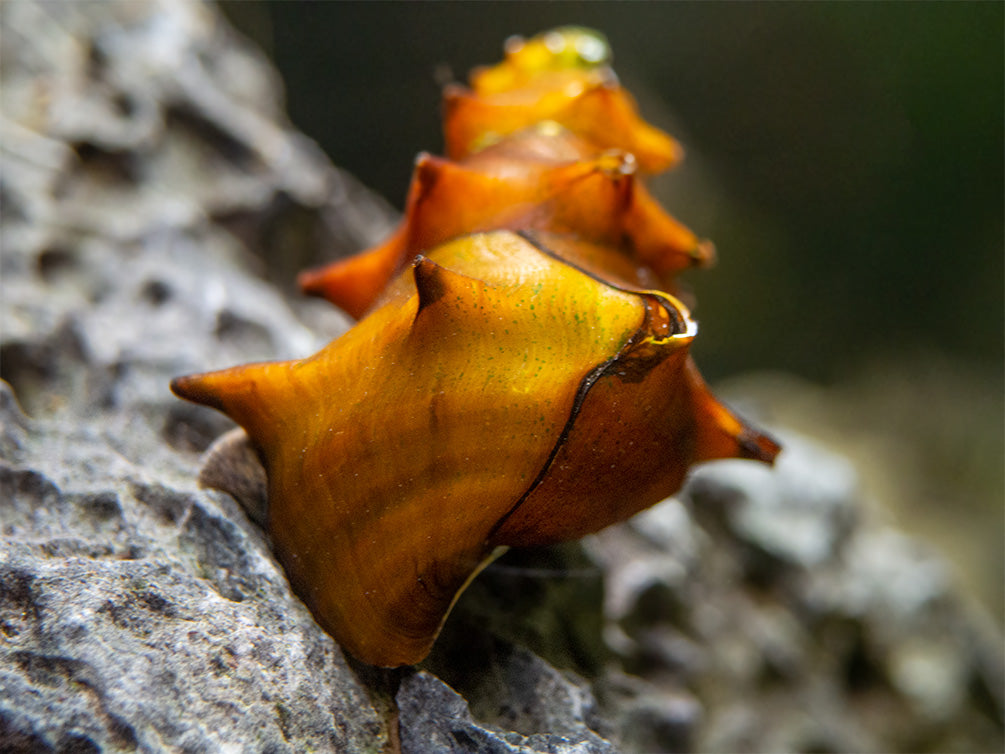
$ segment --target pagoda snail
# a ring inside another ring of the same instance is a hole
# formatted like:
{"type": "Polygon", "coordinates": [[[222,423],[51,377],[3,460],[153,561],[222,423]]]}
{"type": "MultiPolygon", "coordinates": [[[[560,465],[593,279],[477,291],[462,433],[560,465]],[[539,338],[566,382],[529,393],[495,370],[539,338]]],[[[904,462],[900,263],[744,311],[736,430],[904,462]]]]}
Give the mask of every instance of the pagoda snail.
{"type": "Polygon", "coordinates": [[[711,396],[687,352],[698,327],[672,292],[674,271],[707,258],[707,248],[659,208],[634,177],[633,165],[664,167],[677,157],[673,140],[638,120],[599,55],[600,36],[574,28],[510,46],[506,62],[475,75],[492,92],[448,93],[448,113],[448,150],[457,161],[423,157],[419,161],[405,219],[391,242],[304,279],[362,319],[316,355],[301,360],[255,364],[174,379],[171,387],[179,396],[221,410],[244,428],[261,455],[268,477],[268,529],[292,584],[319,621],[349,653],[368,663],[390,667],[424,659],[460,591],[502,547],[550,544],[583,536],[630,516],[678,490],[691,463],[735,456],[771,463],[779,449],[773,440],[743,422],[711,396]],[[456,126],[468,106],[489,112],[492,98],[531,89],[552,97],[559,103],[508,111],[498,133],[456,126]],[[594,102],[571,108],[565,79],[618,101],[619,128],[603,128],[604,108],[594,102]],[[595,133],[624,141],[595,143],[595,133]],[[567,51],[585,45],[591,59],[567,51]]]}

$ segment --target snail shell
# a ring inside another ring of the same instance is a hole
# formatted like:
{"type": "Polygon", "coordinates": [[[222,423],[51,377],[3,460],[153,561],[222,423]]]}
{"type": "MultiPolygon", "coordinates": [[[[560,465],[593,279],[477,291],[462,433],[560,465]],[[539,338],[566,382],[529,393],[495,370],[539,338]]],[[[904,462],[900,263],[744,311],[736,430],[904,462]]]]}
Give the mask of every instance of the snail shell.
{"type": "Polygon", "coordinates": [[[638,175],[666,169],[678,160],[683,152],[670,136],[640,119],[631,96],[619,86],[610,68],[607,41],[598,33],[571,26],[529,40],[511,39],[503,63],[473,72],[470,90],[456,85],[446,87],[444,132],[449,159],[420,154],[407,197],[405,217],[397,231],[383,244],[363,254],[300,274],[299,283],[305,292],[326,298],[357,318],[373,306],[382,290],[417,254],[468,233],[500,229],[569,233],[579,240],[609,245],[627,256],[647,286],[674,292],[673,277],[685,268],[712,264],[715,248],[668,214],[651,196],[638,175]]]}
{"type": "Polygon", "coordinates": [[[180,396],[222,410],[244,427],[263,456],[269,480],[269,531],[293,585],[323,625],[353,656],[375,665],[392,666],[417,662],[425,656],[457,595],[499,547],[547,543],[578,537],[627,517],[677,489],[690,463],[712,457],[745,456],[771,461],[778,446],[736,419],[710,396],[686,355],[697,328],[682,305],[668,293],[620,288],[569,263],[532,235],[500,231],[463,237],[421,256],[391,285],[383,304],[319,353],[305,360],[257,364],[175,379],[171,388],[180,396]]]}
{"type": "MultiPolygon", "coordinates": [[[[552,544],[582,536],[624,519],[677,491],[692,463],[734,456],[772,462],[779,449],[772,439],[745,424],[711,395],[688,354],[698,328],[674,293],[677,272],[712,261],[713,249],[664,211],[642,185],[644,175],[670,166],[681,156],[676,141],[643,121],[606,64],[609,54],[602,36],[570,27],[509,45],[504,63],[474,72],[469,90],[455,85],[445,92],[447,159],[424,155],[418,159],[402,224],[386,244],[302,276],[301,283],[362,320],[309,359],[249,365],[175,379],[171,388],[181,397],[222,410],[243,427],[265,465],[268,482],[268,529],[292,584],[322,625],[354,656],[373,665],[393,666],[417,662],[426,655],[454,601],[469,581],[502,547],[552,544]]],[[[228,463],[206,478],[256,501],[258,487],[232,483],[244,472],[228,463]]]]}

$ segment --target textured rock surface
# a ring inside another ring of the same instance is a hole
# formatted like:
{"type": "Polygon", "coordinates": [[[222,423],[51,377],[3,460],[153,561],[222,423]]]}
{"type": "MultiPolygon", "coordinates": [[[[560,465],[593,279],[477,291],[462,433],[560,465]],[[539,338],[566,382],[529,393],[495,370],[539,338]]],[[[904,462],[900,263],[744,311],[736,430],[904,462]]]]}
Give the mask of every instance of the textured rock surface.
{"type": "Polygon", "coordinates": [[[380,206],[319,158],[310,143],[283,123],[269,67],[235,40],[210,11],[196,4],[123,3],[3,4],[3,224],[0,428],[0,750],[245,751],[252,741],[260,751],[378,751],[388,739],[386,721],[343,657],[290,592],[263,536],[227,497],[197,489],[197,454],[228,424],[173,400],[164,380],[204,363],[300,352],[319,342],[270,287],[246,270],[264,267],[234,236],[249,228],[265,253],[271,234],[301,226],[327,246],[358,246],[380,231],[380,206]]]}
{"type": "MultiPolygon", "coordinates": [[[[346,324],[326,307],[283,295],[264,275],[286,285],[300,266],[370,243],[388,227],[388,212],[286,125],[271,69],[228,31],[211,9],[191,2],[0,3],[3,31],[0,134],[2,209],[0,384],[0,751],[441,751],[480,752],[1002,750],[1000,636],[961,604],[945,565],[920,545],[869,518],[850,466],[793,436],[775,474],[742,464],[710,466],[697,474],[683,496],[577,546],[513,553],[495,564],[465,594],[425,669],[383,674],[348,661],[291,593],[263,534],[229,494],[199,487],[200,455],[229,425],[222,417],[175,400],[166,389],[170,376],[257,359],[307,354],[346,324]]],[[[254,481],[238,497],[257,496],[254,481]]]]}
{"type": "Polygon", "coordinates": [[[420,672],[403,679],[396,696],[401,728],[401,747],[403,754],[420,754],[433,751],[506,752],[525,754],[532,752],[554,752],[558,754],[609,754],[617,750],[612,744],[599,736],[589,725],[595,702],[585,683],[572,681],[531,653],[524,651],[501,652],[495,675],[486,676],[492,688],[489,693],[503,700],[493,726],[488,727],[474,720],[465,700],[443,682],[427,672],[420,672]]]}

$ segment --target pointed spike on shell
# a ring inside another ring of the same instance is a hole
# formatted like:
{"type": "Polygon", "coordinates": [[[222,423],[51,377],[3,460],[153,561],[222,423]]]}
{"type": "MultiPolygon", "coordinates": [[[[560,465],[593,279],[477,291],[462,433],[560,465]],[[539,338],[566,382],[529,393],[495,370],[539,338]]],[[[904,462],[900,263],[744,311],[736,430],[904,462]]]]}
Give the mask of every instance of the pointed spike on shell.
{"type": "Polygon", "coordinates": [[[697,440],[695,461],[702,461],[735,458],[753,460],[772,465],[782,446],[768,434],[756,428],[736,414],[711,393],[693,362],[689,362],[690,379],[692,380],[697,421],[696,428],[697,440]]]}
{"type": "Polygon", "coordinates": [[[447,161],[442,158],[434,156],[427,152],[422,152],[415,158],[413,176],[407,204],[411,205],[434,184],[438,176],[442,172],[443,166],[447,161]]]}
{"type": "Polygon", "coordinates": [[[407,263],[414,250],[414,237],[417,215],[423,211],[423,205],[444,171],[450,166],[450,162],[421,151],[416,157],[412,180],[410,185],[405,216],[391,237],[381,245],[348,258],[314,269],[302,272],[298,277],[298,284],[305,293],[325,298],[341,308],[352,317],[359,319],[372,307],[382,292],[395,276],[407,263]]]}
{"type": "Polygon", "coordinates": [[[287,403],[284,392],[287,385],[290,366],[296,362],[261,362],[210,372],[177,377],[171,381],[170,388],[176,395],[189,401],[219,410],[244,428],[260,447],[274,436],[276,428],[276,417],[281,416],[287,403]]]}
{"type": "Polygon", "coordinates": [[[207,406],[224,412],[221,389],[218,382],[208,379],[208,375],[215,373],[201,373],[190,375],[180,376],[172,379],[169,386],[171,391],[177,396],[191,402],[207,406]]]}
{"type": "Polygon", "coordinates": [[[325,266],[301,272],[298,277],[298,285],[304,293],[324,298],[338,306],[351,316],[358,319],[368,311],[404,260],[403,259],[407,229],[402,224],[389,239],[379,246],[345,259],[340,260],[325,266]]]}
{"type": "Polygon", "coordinates": [[[627,232],[633,240],[640,260],[659,275],[673,274],[693,266],[702,266],[714,259],[714,246],[698,238],[692,230],[670,215],[641,183],[635,183],[631,199],[623,220],[627,232]]]}
{"type": "Polygon", "coordinates": [[[743,430],[738,434],[737,439],[739,450],[737,457],[745,459],[759,461],[768,465],[773,465],[777,456],[781,451],[781,445],[772,437],[766,433],[746,424],[743,430]]]}
{"type": "Polygon", "coordinates": [[[462,280],[470,286],[479,282],[469,277],[446,269],[425,256],[418,255],[413,262],[412,271],[418,297],[417,316],[457,287],[456,283],[462,280]]]}
{"type": "Polygon", "coordinates": [[[714,266],[717,261],[717,252],[715,244],[711,240],[705,239],[700,239],[692,251],[692,256],[697,267],[708,268],[714,266]]]}

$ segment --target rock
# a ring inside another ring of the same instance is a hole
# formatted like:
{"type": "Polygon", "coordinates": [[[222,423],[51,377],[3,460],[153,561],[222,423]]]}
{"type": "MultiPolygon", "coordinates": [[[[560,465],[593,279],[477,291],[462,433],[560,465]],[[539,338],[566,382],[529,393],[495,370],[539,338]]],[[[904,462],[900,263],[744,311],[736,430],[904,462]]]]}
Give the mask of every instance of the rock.
{"type": "MultiPolygon", "coordinates": [[[[357,248],[377,238],[391,217],[349,177],[333,169],[282,117],[274,74],[261,57],[235,37],[208,6],[188,2],[8,3],[0,7],[4,31],[3,108],[3,270],[0,425],[0,750],[243,751],[252,743],[261,751],[374,751],[386,745],[389,725],[368,689],[290,591],[261,530],[249,523],[232,498],[198,487],[199,454],[230,422],[178,402],[166,389],[170,376],[211,364],[300,353],[330,337],[306,327],[277,291],[250,272],[276,256],[266,231],[306,222],[327,254],[357,248]],[[254,227],[251,250],[234,232],[254,227]]],[[[340,317],[314,317],[332,329],[343,326],[340,317]]]]}
{"type": "Polygon", "coordinates": [[[222,751],[257,740],[265,751],[297,751],[307,747],[360,752],[383,744],[386,725],[330,638],[319,631],[302,605],[292,596],[261,532],[244,520],[232,500],[175,479],[177,472],[150,459],[140,463],[123,456],[100,417],[77,429],[61,419],[31,420],[17,413],[6,384],[1,383],[4,395],[2,425],[15,430],[17,449],[0,464],[3,547],[0,556],[0,743],[23,738],[60,750],[73,743],[85,750],[160,750],[222,751]]]}
{"type": "Polygon", "coordinates": [[[785,450],[773,472],[761,475],[756,467],[724,462],[697,469],[677,501],[667,502],[589,540],[586,547],[605,572],[607,634],[624,667],[655,686],[693,693],[705,716],[693,733],[696,751],[911,750],[962,751],[992,749],[1001,741],[1002,659],[1000,637],[960,595],[945,564],[930,549],[881,523],[868,511],[853,470],[843,461],[801,436],[779,431],[785,450]]]}
{"type": "Polygon", "coordinates": [[[4,36],[0,128],[3,247],[0,274],[0,751],[313,751],[656,752],[766,750],[1001,750],[1003,668],[999,628],[985,623],[960,601],[948,567],[922,545],[871,516],[848,463],[790,435],[776,473],[719,463],[699,470],[680,496],[578,545],[510,553],[487,569],[459,602],[433,654],[421,669],[379,672],[345,657],[292,593],[262,531],[262,468],[226,418],[172,397],[167,381],[185,372],[309,353],[348,325],[332,308],[284,293],[298,268],[378,241],[393,220],[385,205],[335,168],[284,120],[276,77],[262,57],[232,33],[212,7],[187,0],[31,3],[13,0],[0,5],[4,36]]]}
{"type": "Polygon", "coordinates": [[[499,653],[493,674],[483,678],[494,703],[483,703],[478,719],[495,721],[493,726],[475,721],[464,698],[427,671],[415,673],[402,681],[396,696],[403,754],[423,754],[427,752],[513,753],[552,752],[567,754],[610,754],[617,749],[590,728],[590,718],[595,702],[584,681],[569,679],[529,652],[519,650],[499,653]]]}
{"type": "Polygon", "coordinates": [[[782,434],[786,452],[778,458],[774,468],[737,461],[727,461],[697,469],[691,476],[688,493],[699,515],[726,500],[729,509],[722,512],[730,534],[738,540],[754,546],[766,557],[804,568],[810,568],[827,562],[841,545],[853,523],[860,497],[857,475],[848,462],[790,434],[782,434]]]}

